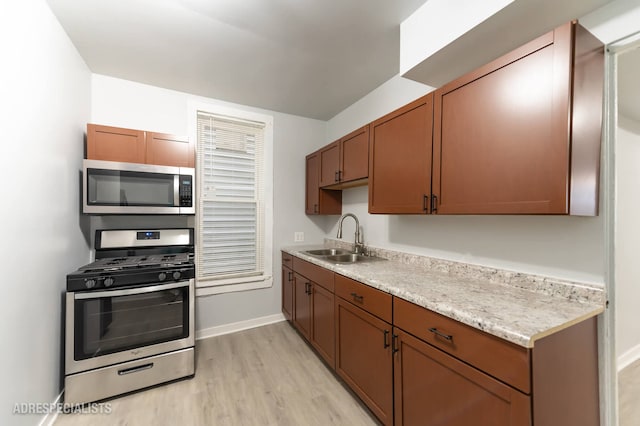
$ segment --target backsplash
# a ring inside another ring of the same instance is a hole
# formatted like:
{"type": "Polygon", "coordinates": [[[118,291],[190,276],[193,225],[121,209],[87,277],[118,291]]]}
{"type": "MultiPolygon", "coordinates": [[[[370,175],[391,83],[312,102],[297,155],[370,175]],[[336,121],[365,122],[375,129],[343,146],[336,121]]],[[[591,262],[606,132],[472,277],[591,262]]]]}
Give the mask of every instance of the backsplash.
{"type": "MultiPolygon", "coordinates": [[[[367,245],[369,254],[410,265],[415,265],[423,267],[449,275],[464,278],[483,278],[492,283],[507,285],[552,296],[557,296],[577,301],[604,304],[605,300],[604,287],[591,284],[558,279],[544,276],[494,268],[441,259],[384,249],[367,245]]],[[[353,243],[329,238],[324,239],[325,246],[343,248],[349,250],[353,249],[353,243]]]]}

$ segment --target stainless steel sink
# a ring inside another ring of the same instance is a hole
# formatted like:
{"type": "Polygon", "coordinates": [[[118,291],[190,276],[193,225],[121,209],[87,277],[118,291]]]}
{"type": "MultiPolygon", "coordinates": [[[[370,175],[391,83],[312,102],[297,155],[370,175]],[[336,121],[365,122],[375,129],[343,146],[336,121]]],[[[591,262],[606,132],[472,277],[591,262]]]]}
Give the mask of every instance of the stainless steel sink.
{"type": "Polygon", "coordinates": [[[350,250],[333,248],[331,249],[321,249],[305,251],[304,253],[307,254],[314,256],[330,256],[350,254],[352,252],[348,251],[350,250]]]}
{"type": "Polygon", "coordinates": [[[347,253],[349,254],[332,255],[324,257],[324,259],[330,262],[339,263],[348,263],[367,262],[374,261],[387,260],[379,257],[371,256],[366,256],[359,254],[351,253],[347,253]]]}

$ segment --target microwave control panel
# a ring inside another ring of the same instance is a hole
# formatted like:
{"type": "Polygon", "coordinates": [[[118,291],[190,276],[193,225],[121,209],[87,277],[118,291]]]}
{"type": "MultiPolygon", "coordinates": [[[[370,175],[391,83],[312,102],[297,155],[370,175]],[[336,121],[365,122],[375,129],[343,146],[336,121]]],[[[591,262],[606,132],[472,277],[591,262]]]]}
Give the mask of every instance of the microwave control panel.
{"type": "Polygon", "coordinates": [[[192,203],[193,193],[192,176],[186,175],[180,175],[179,195],[180,201],[180,207],[192,207],[193,205],[192,203]]]}

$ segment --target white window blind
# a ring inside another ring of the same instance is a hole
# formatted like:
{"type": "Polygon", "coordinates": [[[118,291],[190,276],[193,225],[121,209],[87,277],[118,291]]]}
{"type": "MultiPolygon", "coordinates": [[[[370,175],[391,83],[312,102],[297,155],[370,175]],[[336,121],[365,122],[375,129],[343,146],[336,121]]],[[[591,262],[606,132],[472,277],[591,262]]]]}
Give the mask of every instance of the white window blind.
{"type": "Polygon", "coordinates": [[[265,123],[251,121],[197,111],[197,147],[199,187],[198,231],[196,260],[198,282],[207,286],[239,284],[260,280],[265,276],[265,246],[264,135],[265,123]]]}

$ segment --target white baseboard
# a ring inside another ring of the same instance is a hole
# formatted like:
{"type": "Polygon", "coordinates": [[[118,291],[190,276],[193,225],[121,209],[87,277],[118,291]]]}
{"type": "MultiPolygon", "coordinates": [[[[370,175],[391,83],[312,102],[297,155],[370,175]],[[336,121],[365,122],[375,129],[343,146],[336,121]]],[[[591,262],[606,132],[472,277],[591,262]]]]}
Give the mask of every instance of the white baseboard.
{"type": "MultiPolygon", "coordinates": [[[[39,426],[53,426],[59,414],[57,409],[52,410],[40,421],[39,426]]],[[[57,407],[61,400],[64,393],[64,389],[52,403],[52,407],[57,407]]]]}
{"type": "Polygon", "coordinates": [[[283,321],[286,320],[285,319],[282,313],[252,319],[203,329],[199,330],[196,330],[196,340],[227,334],[262,326],[283,321]]]}
{"type": "Polygon", "coordinates": [[[617,358],[617,371],[619,372],[636,361],[640,359],[640,345],[637,345],[624,353],[617,358]]]}

